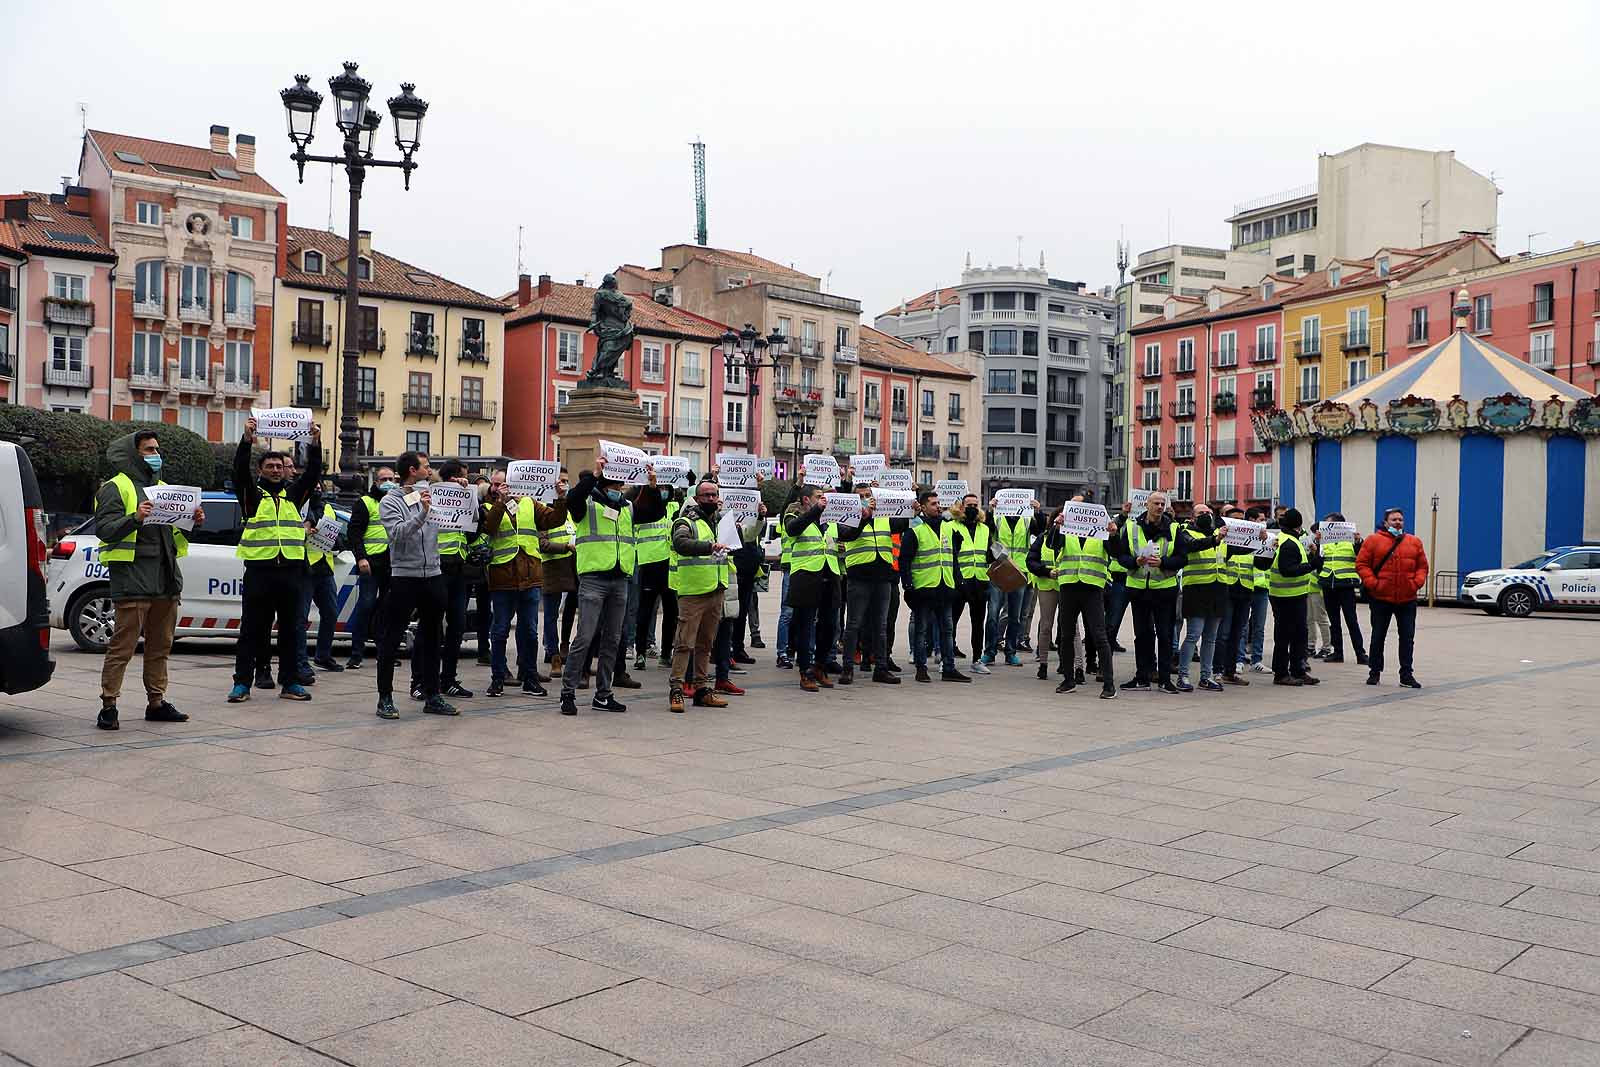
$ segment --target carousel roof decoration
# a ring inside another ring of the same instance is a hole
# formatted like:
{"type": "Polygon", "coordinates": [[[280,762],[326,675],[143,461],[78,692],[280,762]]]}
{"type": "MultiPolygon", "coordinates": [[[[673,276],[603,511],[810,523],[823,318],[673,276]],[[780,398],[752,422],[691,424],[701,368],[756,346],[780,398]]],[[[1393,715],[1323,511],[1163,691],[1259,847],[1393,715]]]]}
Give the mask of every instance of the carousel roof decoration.
{"type": "Polygon", "coordinates": [[[1341,438],[1354,433],[1419,435],[1436,432],[1483,432],[1501,434],[1536,431],[1600,435],[1600,404],[1596,397],[1483,341],[1468,330],[1471,300],[1463,287],[1455,301],[1455,327],[1450,335],[1421,353],[1325,401],[1272,412],[1253,418],[1258,435],[1268,443],[1282,443],[1298,438],[1341,438]]]}

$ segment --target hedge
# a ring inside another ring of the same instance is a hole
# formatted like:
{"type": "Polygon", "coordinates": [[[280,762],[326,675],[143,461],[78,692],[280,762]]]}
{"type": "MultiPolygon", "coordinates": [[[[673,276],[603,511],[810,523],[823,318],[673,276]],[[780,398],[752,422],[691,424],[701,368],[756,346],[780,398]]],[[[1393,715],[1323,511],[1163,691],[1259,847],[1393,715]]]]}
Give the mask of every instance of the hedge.
{"type": "Polygon", "coordinates": [[[59,511],[90,511],[94,494],[105,479],[116,473],[105,455],[110,442],[121,435],[148,427],[159,434],[164,463],[161,478],[172,484],[196,485],[207,489],[220,488],[211,447],[204,438],[175,424],[142,422],[112,422],[89,414],[41,411],[15,405],[0,405],[0,435],[15,434],[30,439],[24,446],[40,482],[47,509],[59,511]]]}

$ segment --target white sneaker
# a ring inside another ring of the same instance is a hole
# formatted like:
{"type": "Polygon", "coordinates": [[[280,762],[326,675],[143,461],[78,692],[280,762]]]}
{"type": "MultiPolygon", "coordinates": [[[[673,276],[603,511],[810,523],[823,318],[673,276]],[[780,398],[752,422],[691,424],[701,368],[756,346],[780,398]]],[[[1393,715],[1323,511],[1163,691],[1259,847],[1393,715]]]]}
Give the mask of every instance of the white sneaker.
{"type": "Polygon", "coordinates": [[[1250,670],[1255,673],[1268,673],[1269,670],[1265,664],[1260,662],[1258,662],[1251,665],[1250,670]]]}
{"type": "Polygon", "coordinates": [[[973,674],[986,675],[991,675],[992,671],[981,659],[972,663],[970,669],[973,674]]]}

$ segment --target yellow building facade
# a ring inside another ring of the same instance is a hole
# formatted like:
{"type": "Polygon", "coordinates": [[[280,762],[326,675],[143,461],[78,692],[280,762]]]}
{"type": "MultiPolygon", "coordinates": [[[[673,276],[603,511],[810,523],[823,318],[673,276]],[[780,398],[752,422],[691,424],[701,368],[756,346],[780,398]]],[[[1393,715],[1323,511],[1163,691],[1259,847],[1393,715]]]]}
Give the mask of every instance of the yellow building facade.
{"type": "Polygon", "coordinates": [[[1302,287],[1310,293],[1288,296],[1283,308],[1286,382],[1284,396],[1299,402],[1319,402],[1385,369],[1384,294],[1387,288],[1374,277],[1345,288],[1327,288],[1325,276],[1312,278],[1302,287]]]}
{"type": "Polygon", "coordinates": [[[369,234],[363,231],[355,259],[361,298],[356,342],[360,353],[356,394],[343,396],[342,353],[346,343],[345,285],[350,260],[345,239],[323,231],[289,227],[284,264],[275,287],[272,404],[310,407],[323,427],[325,443],[333,441],[347,403],[355,408],[361,433],[360,455],[392,457],[407,449],[467,461],[501,455],[504,378],[504,302],[373,250],[369,234]]]}

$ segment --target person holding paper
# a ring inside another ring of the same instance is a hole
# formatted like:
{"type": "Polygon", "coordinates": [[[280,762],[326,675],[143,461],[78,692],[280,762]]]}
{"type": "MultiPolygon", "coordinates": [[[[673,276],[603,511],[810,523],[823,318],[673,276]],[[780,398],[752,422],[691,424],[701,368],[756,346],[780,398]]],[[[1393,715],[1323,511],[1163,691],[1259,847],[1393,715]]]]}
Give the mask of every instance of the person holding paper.
{"type": "Polygon", "coordinates": [[[856,485],[855,489],[862,500],[862,520],[858,526],[841,528],[841,541],[845,546],[845,566],[848,579],[847,598],[847,618],[843,639],[843,669],[838,678],[839,684],[853,684],[857,650],[865,643],[864,658],[873,664],[871,681],[883,684],[899,684],[900,678],[888,669],[889,655],[888,621],[892,591],[896,582],[893,535],[905,533],[910,520],[875,518],[876,503],[869,485],[856,485]]]}
{"type": "MultiPolygon", "coordinates": [[[[436,533],[442,577],[445,589],[446,607],[443,642],[441,648],[439,689],[444,697],[454,699],[471,698],[474,694],[459,683],[458,667],[465,630],[468,590],[466,563],[469,542],[474,535],[461,530],[439,529],[436,533]]],[[[441,465],[438,474],[440,482],[448,482],[464,488],[468,485],[465,469],[458,461],[447,461],[441,465]]],[[[418,696],[417,680],[413,679],[413,700],[418,696]]],[[[537,645],[531,645],[530,662],[537,662],[532,657],[537,645]]],[[[412,657],[413,668],[418,664],[417,657],[412,657]]]]}
{"type": "Polygon", "coordinates": [[[1145,513],[1127,521],[1107,547],[1109,554],[1129,571],[1126,581],[1135,629],[1136,675],[1120,688],[1135,691],[1150,691],[1153,685],[1163,693],[1178,694],[1171,677],[1178,589],[1177,573],[1185,564],[1186,548],[1169,513],[1166,493],[1157,491],[1147,497],[1145,513]]]}
{"type": "MultiPolygon", "coordinates": [[[[1128,595],[1126,583],[1127,570],[1113,554],[1108,561],[1109,580],[1106,596],[1106,629],[1109,645],[1114,653],[1126,653],[1127,649],[1119,643],[1118,638],[1128,605],[1128,595]]],[[[1124,501],[1118,513],[1113,516],[1114,528],[1108,540],[1114,540],[1129,520],[1132,510],[1132,501],[1124,501]]]]}
{"type": "Polygon", "coordinates": [[[662,518],[636,525],[634,531],[636,550],[636,577],[639,587],[637,616],[633,636],[635,655],[633,670],[641,672],[648,667],[648,652],[653,642],[653,625],[658,603],[662,614],[661,639],[658,646],[660,665],[670,668],[677,625],[678,597],[670,585],[671,525],[684,507],[680,492],[667,488],[661,490],[665,501],[662,518]]]}
{"type": "Polygon", "coordinates": [[[300,619],[308,620],[310,607],[314,602],[319,613],[318,631],[315,643],[315,661],[310,656],[311,649],[305,626],[301,627],[299,634],[299,670],[302,681],[308,677],[314,678],[313,665],[334,674],[345,669],[332,657],[332,642],[337,626],[339,607],[332,565],[333,556],[317,547],[311,539],[322,519],[336,519],[334,509],[324,498],[320,488],[313,491],[306,508],[307,567],[301,594],[300,619]]]}
{"type": "Polygon", "coordinates": [[[440,563],[437,530],[427,522],[432,503],[428,485],[432,472],[427,454],[407,450],[396,459],[401,487],[387,494],[380,508],[380,519],[388,535],[391,570],[391,582],[377,664],[377,717],[390,720],[399,718],[393,699],[393,679],[398,649],[414,613],[417,623],[415,642],[411,651],[416,694],[424,701],[424,713],[445,716],[459,715],[459,710],[439,695],[440,630],[447,607],[446,588],[440,563]]]}
{"type": "MultiPolygon", "coordinates": [[[[1309,580],[1306,598],[1308,639],[1307,658],[1322,659],[1331,654],[1331,629],[1322,590],[1315,574],[1309,580]]],[[[1309,530],[1301,532],[1302,549],[1309,552],[1313,548],[1320,550],[1320,524],[1313,522],[1309,530]]]]}
{"type": "MultiPolygon", "coordinates": [[[[566,497],[568,514],[575,525],[576,569],[579,583],[577,634],[564,664],[561,694],[561,714],[577,715],[575,692],[592,656],[595,672],[595,694],[591,705],[594,710],[623,713],[627,706],[616,699],[612,689],[626,610],[629,582],[635,567],[633,524],[636,517],[643,521],[653,520],[654,514],[636,516],[619,481],[605,476],[606,456],[597,452],[592,471],[584,471],[566,497]]],[[[660,508],[659,492],[650,489],[656,508],[660,508]]]]}
{"type": "MultiPolygon", "coordinates": [[[[1362,538],[1358,534],[1353,542],[1345,541],[1318,544],[1324,562],[1318,576],[1323,595],[1331,638],[1331,653],[1323,658],[1325,663],[1344,663],[1344,631],[1347,626],[1357,664],[1367,665],[1368,660],[1356,608],[1356,590],[1362,585],[1355,564],[1362,538]]],[[[1331,512],[1324,521],[1342,523],[1346,521],[1341,513],[1331,512]]]]}
{"type": "Polygon", "coordinates": [[[942,681],[968,683],[972,679],[956,669],[952,604],[955,594],[955,570],[948,551],[950,543],[942,529],[946,521],[936,491],[923,489],[918,496],[919,521],[902,539],[900,565],[905,600],[913,608],[915,680],[922,683],[931,683],[928,665],[934,629],[938,630],[943,664],[942,681]]]}
{"type": "MultiPolygon", "coordinates": [[[[1057,615],[1055,635],[1063,677],[1055,692],[1066,694],[1076,689],[1082,671],[1077,665],[1077,632],[1080,618],[1095,649],[1102,682],[1101,699],[1114,699],[1117,695],[1112,654],[1105,631],[1103,595],[1109,578],[1107,539],[1065,533],[1063,526],[1065,509],[1060,510],[1043,534],[1032,541],[1026,561],[1029,572],[1041,580],[1055,582],[1057,615]]],[[[1039,678],[1047,678],[1048,652],[1041,635],[1039,678]]],[[[1041,607],[1047,600],[1041,595],[1041,607]]]]}
{"type": "Polygon", "coordinates": [[[669,682],[669,712],[684,713],[685,680],[692,661],[695,690],[692,701],[696,707],[724,708],[729,705],[712,684],[711,653],[724,619],[724,595],[734,567],[729,557],[730,546],[717,538],[720,489],[715,478],[701,478],[696,487],[694,499],[675,516],[671,524],[669,566],[674,575],[678,598],[678,622],[672,648],[672,664],[669,682]]]}
{"type": "MultiPolygon", "coordinates": [[[[187,554],[187,538],[174,525],[144,525],[154,507],[144,494],[145,488],[163,483],[158,476],[163,462],[157,433],[143,429],[111,440],[106,455],[117,473],[98,490],[94,518],[96,536],[102,541],[98,561],[107,568],[115,617],[113,634],[102,665],[101,706],[95,725],[102,730],[120,730],[118,702],[127,666],[144,636],[143,679],[147,703],[145,720],[155,722],[184,722],[189,718],[164,699],[168,683],[168,663],[183,585],[179,560],[187,554]]],[[[193,514],[194,523],[204,523],[204,509],[197,507],[193,514]]]]}
{"type": "Polygon", "coordinates": [[[271,688],[270,664],[260,653],[266,635],[276,622],[280,698],[308,702],[312,696],[298,680],[298,640],[296,633],[301,587],[306,563],[305,532],[300,508],[308,501],[322,473],[320,426],[313,425],[306,466],[292,484],[286,480],[289,460],[283,453],[266,452],[257,460],[252,478],[251,461],[257,421],[250,417],[236,451],[233,466],[233,483],[245,523],[235,555],[244,561],[242,617],[236,643],[234,685],[227,698],[231,704],[249,700],[252,680],[261,688],[271,688]]]}
{"type": "Polygon", "coordinates": [[[347,542],[355,560],[358,600],[350,620],[351,652],[344,669],[358,669],[363,663],[367,636],[370,628],[375,642],[381,644],[384,599],[388,591],[390,576],[387,534],[379,517],[379,509],[384,496],[399,485],[391,466],[381,464],[372,471],[370,488],[358,500],[351,512],[346,535],[347,542]]]}
{"type": "Polygon", "coordinates": [[[492,621],[490,625],[491,681],[485,695],[502,697],[509,675],[506,647],[512,616],[516,616],[518,679],[524,694],[548,697],[548,691],[541,685],[538,668],[538,626],[544,582],[544,555],[539,541],[559,530],[566,521],[566,499],[561,497],[550,507],[530,497],[514,498],[509,495],[504,469],[493,470],[481,528],[489,540],[491,554],[485,577],[490,596],[492,621]]]}
{"type": "MultiPolygon", "coordinates": [[[[992,592],[998,589],[988,581],[988,565],[995,558],[993,547],[1002,544],[996,525],[997,520],[980,508],[978,494],[968,493],[942,527],[954,572],[956,592],[952,607],[952,627],[958,629],[963,609],[969,614],[971,631],[971,669],[974,674],[988,675],[993,658],[985,655],[986,638],[985,619],[992,592]]],[[[1021,663],[1015,653],[1010,653],[1007,662],[1021,663]]],[[[1027,526],[1021,526],[1025,545],[1027,526]]],[[[1017,620],[1020,624],[1020,602],[1017,620]]]]}
{"type": "MultiPolygon", "coordinates": [[[[1024,625],[1024,601],[1029,591],[1026,586],[1009,593],[992,584],[988,589],[987,620],[983,664],[991,665],[1003,654],[1008,665],[1021,665],[1020,653],[1029,642],[1024,625]]],[[[998,542],[1015,561],[1025,561],[1028,555],[1030,532],[1042,505],[1035,499],[1033,513],[1012,518],[1000,516],[994,520],[993,531],[998,542]]],[[[990,507],[991,514],[997,501],[991,498],[990,507]]]]}
{"type": "Polygon", "coordinates": [[[799,502],[786,513],[784,525],[790,539],[790,575],[788,599],[793,612],[790,633],[796,652],[796,662],[801,688],[807,692],[833,688],[834,684],[827,676],[825,665],[833,646],[834,619],[837,613],[840,567],[837,549],[839,534],[837,524],[819,525],[825,503],[826,487],[803,485],[799,489],[799,502]]]}
{"type": "MultiPolygon", "coordinates": [[[[561,526],[539,536],[539,547],[545,566],[543,599],[544,605],[544,638],[545,662],[551,665],[550,675],[559,676],[562,671],[576,617],[577,608],[575,558],[576,529],[570,515],[561,526]]],[[[561,466],[555,488],[554,500],[565,500],[570,487],[568,469],[561,466]]]]}
{"type": "MultiPolygon", "coordinates": [[[[1225,684],[1248,686],[1249,682],[1238,674],[1238,664],[1247,631],[1256,572],[1253,561],[1254,550],[1246,545],[1225,544],[1223,561],[1224,588],[1217,642],[1212,668],[1213,676],[1225,684]]],[[[1234,504],[1224,508],[1223,519],[1244,519],[1245,512],[1234,504]]]]}
{"type": "Polygon", "coordinates": [[[1314,548],[1308,550],[1302,546],[1302,517],[1297,509],[1288,508],[1279,515],[1275,549],[1271,556],[1256,557],[1256,566],[1267,570],[1274,633],[1272,658],[1273,684],[1290,686],[1315,685],[1320,681],[1309,674],[1307,667],[1307,630],[1306,597],[1321,565],[1321,558],[1314,548]]]}
{"type": "Polygon", "coordinates": [[[1188,669],[1198,645],[1200,660],[1198,688],[1219,693],[1224,688],[1214,673],[1217,637],[1229,595],[1227,588],[1234,580],[1227,563],[1227,546],[1222,544],[1223,532],[1215,528],[1215,518],[1208,505],[1196,502],[1194,518],[1179,531],[1186,548],[1186,562],[1182,575],[1182,592],[1186,631],[1177,656],[1177,689],[1190,693],[1196,687],[1189,682],[1188,669]]]}

